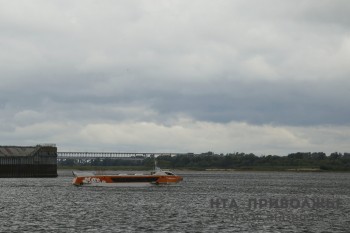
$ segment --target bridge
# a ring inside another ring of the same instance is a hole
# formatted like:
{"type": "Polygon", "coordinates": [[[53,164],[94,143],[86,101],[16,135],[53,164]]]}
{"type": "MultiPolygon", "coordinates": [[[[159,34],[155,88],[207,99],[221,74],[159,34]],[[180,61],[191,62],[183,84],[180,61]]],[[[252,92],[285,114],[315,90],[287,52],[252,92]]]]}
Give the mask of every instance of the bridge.
{"type": "Polygon", "coordinates": [[[57,159],[61,160],[64,159],[77,159],[81,160],[98,159],[113,159],[134,160],[144,160],[145,158],[163,156],[165,155],[170,156],[176,155],[178,153],[144,153],[122,152],[57,152],[57,159]]]}

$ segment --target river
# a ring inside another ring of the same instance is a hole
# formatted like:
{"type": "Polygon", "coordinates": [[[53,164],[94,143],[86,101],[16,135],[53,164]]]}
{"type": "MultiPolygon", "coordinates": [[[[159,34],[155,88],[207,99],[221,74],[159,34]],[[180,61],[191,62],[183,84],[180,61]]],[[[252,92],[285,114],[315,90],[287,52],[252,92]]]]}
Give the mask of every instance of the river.
{"type": "Polygon", "coordinates": [[[20,178],[0,179],[0,232],[161,232],[350,232],[350,173],[278,172],[226,172],[222,171],[196,172],[176,172],[184,177],[184,181],[174,186],[160,186],[135,188],[97,187],[76,187],[71,184],[71,171],[59,171],[59,178],[20,178]]]}

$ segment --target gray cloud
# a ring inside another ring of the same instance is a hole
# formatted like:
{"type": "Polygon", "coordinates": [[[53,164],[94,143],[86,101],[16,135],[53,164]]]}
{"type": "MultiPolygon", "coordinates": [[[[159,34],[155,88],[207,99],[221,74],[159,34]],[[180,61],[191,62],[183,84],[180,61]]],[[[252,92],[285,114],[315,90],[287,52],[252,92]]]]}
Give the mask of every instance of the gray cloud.
{"type": "MultiPolygon", "coordinates": [[[[349,125],[348,90],[349,82],[345,79],[339,80],[313,81],[256,81],[247,83],[237,80],[216,79],[206,83],[196,82],[192,83],[179,81],[167,82],[149,79],[146,84],[140,84],[136,82],[125,80],[119,84],[113,84],[109,89],[107,80],[101,83],[97,82],[93,79],[84,83],[84,77],[78,82],[69,82],[57,88],[56,84],[44,83],[36,87],[21,87],[16,91],[2,92],[3,106],[8,106],[3,110],[6,114],[6,109],[13,114],[31,109],[41,113],[50,119],[78,119],[82,121],[110,121],[130,119],[137,120],[149,120],[163,123],[173,116],[184,115],[203,121],[221,122],[240,121],[247,122],[251,124],[267,124],[303,126],[312,125],[349,125]],[[133,108],[143,109],[147,114],[134,113],[133,108]]],[[[12,118],[11,113],[7,112],[8,117],[12,118]]]]}
{"type": "MultiPolygon", "coordinates": [[[[350,4],[346,1],[283,1],[272,0],[263,2],[257,1],[190,1],[158,2],[140,1],[114,2],[77,1],[38,1],[36,5],[17,1],[0,2],[0,110],[1,131],[11,133],[13,138],[29,137],[29,133],[21,134],[25,128],[37,127],[44,122],[49,129],[54,124],[66,129],[65,124],[76,124],[78,131],[85,132],[91,124],[123,124],[127,122],[150,122],[161,125],[183,124],[179,119],[188,118],[194,121],[225,125],[234,122],[244,122],[251,126],[263,127],[267,125],[278,127],[340,127],[349,125],[349,95],[350,53],[349,24],[347,14],[350,4]]],[[[48,134],[44,126],[39,126],[43,138],[48,137],[59,141],[63,139],[48,134]]],[[[6,139],[5,133],[0,138],[6,139]]]]}

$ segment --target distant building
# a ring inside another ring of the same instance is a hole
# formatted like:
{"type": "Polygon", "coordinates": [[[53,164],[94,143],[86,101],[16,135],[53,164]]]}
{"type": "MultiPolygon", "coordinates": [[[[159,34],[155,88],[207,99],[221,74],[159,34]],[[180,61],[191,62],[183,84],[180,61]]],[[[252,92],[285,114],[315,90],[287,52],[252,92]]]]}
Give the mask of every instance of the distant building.
{"type": "Polygon", "coordinates": [[[30,147],[20,146],[0,146],[0,178],[21,177],[57,177],[57,149],[56,145],[52,144],[44,144],[30,147]]]}

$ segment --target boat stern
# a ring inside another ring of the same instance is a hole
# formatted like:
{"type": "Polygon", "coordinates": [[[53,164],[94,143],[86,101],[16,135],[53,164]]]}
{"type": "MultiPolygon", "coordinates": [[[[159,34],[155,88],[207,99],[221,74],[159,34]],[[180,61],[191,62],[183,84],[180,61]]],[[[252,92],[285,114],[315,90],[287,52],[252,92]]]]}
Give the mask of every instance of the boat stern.
{"type": "Polygon", "coordinates": [[[72,182],[73,185],[79,186],[83,184],[83,181],[84,177],[74,177],[73,181],[72,182]]]}
{"type": "Polygon", "coordinates": [[[159,184],[175,184],[183,180],[184,179],[180,176],[174,175],[172,176],[163,176],[159,177],[156,183],[159,184]]]}

